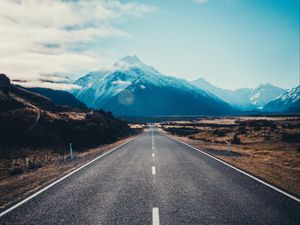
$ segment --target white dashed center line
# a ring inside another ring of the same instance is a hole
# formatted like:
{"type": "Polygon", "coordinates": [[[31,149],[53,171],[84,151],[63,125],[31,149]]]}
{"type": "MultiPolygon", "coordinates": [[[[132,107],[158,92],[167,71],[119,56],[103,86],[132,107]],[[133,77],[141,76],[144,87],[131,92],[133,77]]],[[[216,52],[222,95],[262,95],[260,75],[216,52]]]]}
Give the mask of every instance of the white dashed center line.
{"type": "Polygon", "coordinates": [[[152,166],[152,175],[156,175],[156,170],[155,166],[152,166]]]}
{"type": "Polygon", "coordinates": [[[153,207],[152,212],[152,224],[155,225],[159,225],[159,209],[157,207],[153,207]]]}
{"type": "MultiPolygon", "coordinates": [[[[159,211],[158,207],[153,207],[152,212],[152,224],[155,225],[159,225],[159,211]]],[[[154,149],[154,144],[153,129],[152,130],[152,149],[154,152],[155,147],[154,149]]],[[[156,170],[155,166],[152,166],[152,175],[156,175],[156,170]]],[[[153,159],[155,157],[155,153],[153,152],[152,151],[152,155],[153,159]]]]}

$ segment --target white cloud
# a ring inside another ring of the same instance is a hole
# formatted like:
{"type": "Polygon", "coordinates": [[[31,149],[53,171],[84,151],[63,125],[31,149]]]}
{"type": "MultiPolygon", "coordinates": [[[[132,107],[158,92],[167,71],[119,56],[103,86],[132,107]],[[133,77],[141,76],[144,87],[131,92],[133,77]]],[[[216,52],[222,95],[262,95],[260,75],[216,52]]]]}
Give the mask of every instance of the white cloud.
{"type": "Polygon", "coordinates": [[[25,82],[13,81],[13,84],[19,85],[30,88],[32,87],[36,87],[47,88],[58,90],[71,90],[78,89],[81,87],[79,86],[74,84],[62,83],[43,82],[37,81],[27,81],[25,82]]]}
{"type": "Polygon", "coordinates": [[[47,74],[69,74],[78,75],[93,70],[97,69],[105,64],[106,60],[100,52],[96,54],[91,51],[77,51],[73,49],[92,44],[104,38],[121,37],[130,37],[128,33],[115,27],[115,23],[124,19],[129,16],[141,16],[146,13],[153,12],[155,8],[147,5],[136,3],[122,3],[116,0],[78,0],[74,1],[56,0],[1,0],[0,5],[0,64],[1,72],[7,74],[13,79],[19,79],[30,80],[31,84],[36,84],[40,83],[41,77],[47,74]]]}

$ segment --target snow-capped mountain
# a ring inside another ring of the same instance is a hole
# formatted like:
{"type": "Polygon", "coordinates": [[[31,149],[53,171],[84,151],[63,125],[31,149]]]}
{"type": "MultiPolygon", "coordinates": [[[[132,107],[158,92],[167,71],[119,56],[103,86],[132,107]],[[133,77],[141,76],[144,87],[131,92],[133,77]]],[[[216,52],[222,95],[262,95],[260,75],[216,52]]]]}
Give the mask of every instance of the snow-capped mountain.
{"type": "Polygon", "coordinates": [[[259,85],[257,88],[251,90],[250,95],[250,100],[251,104],[259,108],[259,109],[263,109],[261,108],[270,101],[284,93],[285,91],[284,89],[277,87],[268,83],[266,84],[259,85]]]}
{"type": "Polygon", "coordinates": [[[226,114],[234,112],[234,109],[228,104],[219,98],[198,88],[184,80],[162,74],[151,66],[146,65],[135,56],[126,56],[114,64],[110,70],[92,72],[77,80],[75,83],[83,88],[74,91],[73,94],[88,106],[97,109],[101,108],[111,111],[116,115],[123,116],[154,116],[177,115],[195,115],[226,114]]]}
{"type": "Polygon", "coordinates": [[[263,108],[264,111],[275,112],[300,112],[300,86],[291,89],[287,91],[286,92],[275,99],[266,104],[263,108]]]}
{"type": "Polygon", "coordinates": [[[200,78],[191,82],[191,83],[198,87],[215,95],[234,106],[238,107],[239,109],[246,110],[250,110],[261,109],[265,104],[284,93],[286,91],[283,89],[270,84],[264,84],[260,85],[256,88],[252,89],[248,88],[242,88],[235,90],[231,90],[219,88],[211,84],[202,78],[200,78]]]}

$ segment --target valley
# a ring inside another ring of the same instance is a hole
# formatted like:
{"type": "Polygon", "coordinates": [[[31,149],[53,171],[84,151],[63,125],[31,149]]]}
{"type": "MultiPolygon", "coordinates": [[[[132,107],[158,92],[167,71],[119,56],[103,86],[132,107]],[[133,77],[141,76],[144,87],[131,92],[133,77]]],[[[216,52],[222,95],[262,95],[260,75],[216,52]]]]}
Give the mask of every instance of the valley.
{"type": "Polygon", "coordinates": [[[299,30],[300,0],[271,0],[168,0],[164,1],[128,0],[0,0],[0,225],[223,225],[300,225],[300,99],[299,30]]]}
{"type": "MultiPolygon", "coordinates": [[[[154,131],[160,145],[168,152],[167,161],[182,154],[192,162],[201,158],[190,155],[182,145],[176,145],[168,139],[172,138],[195,147],[204,153],[222,160],[260,179],[286,195],[297,200],[300,193],[298,185],[300,176],[299,158],[300,150],[300,122],[297,109],[298,93],[296,88],[276,100],[277,106],[279,101],[291,98],[296,110],[282,115],[255,111],[251,113],[239,110],[212,94],[199,89],[186,81],[164,76],[151,67],[146,66],[136,59],[125,58],[132,63],[139,63],[139,69],[134,66],[128,69],[105,74],[91,74],[76,83],[84,86],[82,82],[90,82],[90,79],[100,79],[91,90],[80,89],[70,92],[41,88],[25,88],[13,84],[6,75],[0,74],[0,141],[1,145],[0,158],[0,208],[4,215],[15,205],[26,203],[28,199],[60,182],[81,170],[89,170],[99,164],[103,157],[108,158],[111,153],[120,148],[129,150],[128,146],[134,146],[134,150],[129,153],[143,161],[147,158],[146,152],[138,151],[144,143],[151,131],[152,139],[152,159],[160,152],[160,147],[154,143],[154,131]],[[177,150],[171,154],[169,146],[175,145],[177,150]],[[92,105],[88,102],[82,103],[86,99],[94,99],[92,105]],[[97,99],[94,95],[99,91],[97,99]]],[[[193,171],[202,171],[197,168],[203,164],[195,164],[193,171]]],[[[221,179],[227,184],[230,175],[221,179]]],[[[111,168],[112,163],[107,166],[113,171],[118,167],[111,168]]],[[[213,164],[214,169],[220,172],[217,165],[213,164]]],[[[242,186],[245,178],[239,178],[242,186]]],[[[120,153],[111,154],[118,158],[120,153]]],[[[230,185],[230,188],[236,189],[236,185],[230,185]]],[[[156,175],[156,169],[152,170],[152,174],[156,175]]],[[[262,215],[261,220],[266,219],[262,215]]]]}

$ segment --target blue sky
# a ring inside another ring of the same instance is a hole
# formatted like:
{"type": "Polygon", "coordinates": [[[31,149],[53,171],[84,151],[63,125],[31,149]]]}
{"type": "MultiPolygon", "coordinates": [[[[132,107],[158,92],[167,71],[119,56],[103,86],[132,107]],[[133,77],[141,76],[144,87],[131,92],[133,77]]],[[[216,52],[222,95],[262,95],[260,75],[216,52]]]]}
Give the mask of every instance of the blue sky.
{"type": "Polygon", "coordinates": [[[243,87],[254,87],[262,83],[268,82],[281,87],[290,88],[299,85],[299,0],[293,0],[141,0],[137,1],[113,0],[78,0],[74,1],[54,0],[24,0],[19,3],[9,0],[1,0],[0,5],[0,49],[0,68],[14,79],[22,79],[34,86],[41,85],[41,78],[47,76],[57,82],[59,74],[66,75],[76,78],[88,72],[106,67],[125,55],[130,54],[135,54],[145,63],[153,66],[162,73],[191,80],[201,77],[220,87],[232,89],[243,87]]]}
{"type": "Polygon", "coordinates": [[[261,83],[269,82],[282,87],[288,88],[299,85],[299,0],[208,0],[201,4],[186,0],[175,0],[165,1],[142,1],[157,6],[157,11],[138,20],[132,19],[118,25],[133,35],[133,38],[113,40],[108,45],[110,49],[116,47],[119,57],[127,53],[138,55],[143,61],[154,66],[164,73],[182,77],[190,80],[202,77],[218,86],[233,89],[246,86],[253,87],[261,83]]]}

